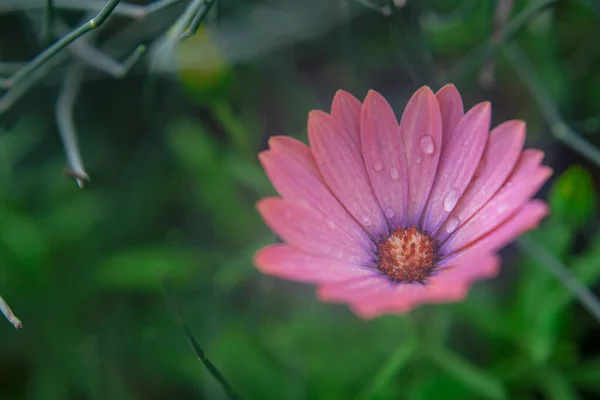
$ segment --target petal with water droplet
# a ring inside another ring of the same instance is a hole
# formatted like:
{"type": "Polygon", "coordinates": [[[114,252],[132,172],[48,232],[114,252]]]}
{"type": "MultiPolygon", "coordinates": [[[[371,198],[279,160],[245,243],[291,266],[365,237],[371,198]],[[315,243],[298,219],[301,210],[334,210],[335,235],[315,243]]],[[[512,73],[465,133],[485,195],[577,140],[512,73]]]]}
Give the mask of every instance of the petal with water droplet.
{"type": "Polygon", "coordinates": [[[307,146],[299,142],[293,146],[289,141],[286,146],[281,146],[278,140],[271,140],[270,143],[273,150],[265,151],[259,155],[259,159],[273,185],[282,197],[306,204],[322,217],[338,225],[340,229],[362,243],[364,247],[372,252],[376,251],[375,245],[364,230],[350,215],[331,192],[323,180],[315,164],[311,153],[307,146]],[[309,153],[304,152],[305,148],[309,153]]]}
{"type": "Polygon", "coordinates": [[[451,265],[455,259],[473,254],[493,253],[499,250],[514,240],[519,236],[525,232],[536,228],[549,211],[548,206],[542,201],[535,199],[526,203],[520,210],[515,213],[507,220],[495,229],[471,244],[465,248],[442,260],[437,264],[441,267],[451,265]]]}
{"type": "MultiPolygon", "coordinates": [[[[521,121],[512,120],[501,124],[491,130],[482,159],[486,161],[483,165],[479,165],[482,169],[477,177],[477,169],[472,180],[451,214],[456,217],[462,222],[466,221],[488,201],[502,185],[513,169],[520,155],[525,139],[525,124],[521,121]]],[[[443,241],[450,235],[443,225],[435,235],[436,240],[443,241]]]]}
{"type": "Polygon", "coordinates": [[[407,191],[405,154],[401,139],[397,120],[389,103],[378,93],[372,90],[367,93],[362,109],[360,129],[363,154],[366,165],[374,165],[381,162],[381,170],[374,168],[367,168],[370,181],[381,208],[385,210],[393,207],[395,212],[390,215],[386,214],[388,220],[392,228],[394,229],[404,224],[404,213],[407,207],[407,191]]]}
{"type": "Polygon", "coordinates": [[[405,151],[408,180],[408,198],[415,198],[415,200],[408,203],[405,220],[406,225],[414,225],[418,222],[427,200],[433,183],[439,162],[442,136],[442,125],[439,107],[438,103],[432,91],[427,87],[423,87],[412,96],[403,112],[399,127],[405,151]],[[430,136],[433,144],[433,153],[429,155],[422,152],[420,141],[423,136],[430,136]],[[418,156],[421,162],[417,163],[418,156]]]}
{"type": "Polygon", "coordinates": [[[491,116],[491,106],[489,102],[483,102],[471,108],[455,126],[452,140],[448,141],[441,155],[436,176],[423,217],[423,227],[426,232],[434,233],[446,219],[469,184],[483,153],[489,132],[491,116]],[[472,143],[466,146],[462,143],[467,139],[472,143]]]}
{"type": "Polygon", "coordinates": [[[342,249],[344,256],[340,260],[365,266],[372,266],[374,253],[367,249],[359,241],[340,229],[327,227],[324,220],[320,215],[310,208],[293,201],[274,197],[268,197],[259,201],[257,205],[258,210],[269,227],[287,243],[310,254],[327,258],[336,258],[333,253],[337,249],[342,249]]]}
{"type": "MultiPolygon", "coordinates": [[[[346,130],[329,115],[321,111],[313,111],[309,114],[308,131],[309,139],[316,164],[322,176],[330,189],[349,212],[359,221],[361,216],[366,213],[369,217],[370,225],[364,227],[374,238],[379,239],[388,234],[388,227],[386,219],[373,191],[360,150],[350,138],[346,130]]],[[[372,165],[372,160],[368,165],[372,165]]]]}
{"type": "Polygon", "coordinates": [[[543,184],[552,174],[552,170],[544,166],[539,167],[540,156],[538,151],[529,151],[525,150],[522,154],[513,172],[501,189],[470,219],[454,232],[442,246],[439,251],[443,256],[447,256],[469,245],[504,222],[538,191],[543,184]],[[501,213],[496,212],[500,206],[505,210],[501,213]]]}

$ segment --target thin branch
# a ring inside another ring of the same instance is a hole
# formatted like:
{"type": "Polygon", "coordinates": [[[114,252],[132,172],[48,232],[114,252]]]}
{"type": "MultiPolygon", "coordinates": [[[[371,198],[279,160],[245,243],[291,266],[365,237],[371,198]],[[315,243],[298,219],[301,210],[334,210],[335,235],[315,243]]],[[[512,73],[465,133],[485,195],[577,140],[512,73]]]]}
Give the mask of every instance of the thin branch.
{"type": "MultiPolygon", "coordinates": [[[[492,32],[492,38],[497,41],[499,40],[498,32],[502,31],[511,13],[513,6],[513,0],[498,0],[496,6],[494,13],[492,32]]],[[[482,87],[486,88],[490,88],[494,86],[496,79],[496,73],[495,58],[489,57],[481,67],[478,79],[482,87]]]]}
{"type": "Polygon", "coordinates": [[[175,317],[178,323],[182,328],[187,339],[194,351],[197,357],[203,364],[209,372],[219,383],[223,388],[228,398],[232,400],[241,400],[242,398],[231,384],[227,380],[218,368],[210,361],[191,330],[187,325],[183,317],[182,311],[177,303],[169,295],[168,285],[164,282],[162,292],[168,307],[175,317]]]}
{"type": "MultiPolygon", "coordinates": [[[[105,73],[115,78],[123,78],[127,73],[140,58],[146,49],[146,45],[138,45],[134,51],[122,62],[117,61],[100,50],[88,41],[89,36],[87,36],[85,41],[84,39],[76,41],[67,49],[73,54],[80,59],[90,67],[105,73]]],[[[65,35],[71,30],[65,23],[59,20],[57,23],[57,31],[59,35],[65,35]]]]}
{"type": "Polygon", "coordinates": [[[197,357],[204,365],[210,373],[219,383],[223,388],[228,398],[232,400],[241,400],[241,396],[236,391],[219,370],[208,358],[190,329],[182,320],[181,325],[184,332],[197,357]]]}
{"type": "Polygon", "coordinates": [[[118,62],[95,47],[85,42],[79,42],[71,46],[71,52],[78,57],[90,67],[106,73],[115,78],[123,78],[127,73],[137,62],[146,50],[146,45],[140,45],[122,62],[118,62]]]}
{"type": "Polygon", "coordinates": [[[578,279],[571,274],[566,267],[542,246],[524,235],[517,242],[524,251],[538,261],[541,265],[545,267],[573,294],[598,322],[600,322],[600,302],[598,298],[593,295],[591,291],[580,283],[578,279]]]}
{"type": "Polygon", "coordinates": [[[216,0],[206,0],[201,7],[196,13],[194,17],[190,23],[188,27],[181,35],[179,40],[183,41],[192,36],[196,34],[200,26],[210,11],[212,7],[216,2],[216,0]]]}
{"type": "Polygon", "coordinates": [[[153,49],[151,51],[153,54],[150,66],[150,71],[152,71],[159,67],[163,60],[171,55],[175,47],[186,30],[192,22],[197,14],[205,4],[205,0],[192,0],[184,12],[176,21],[172,27],[153,45],[153,49]]]}
{"type": "Polygon", "coordinates": [[[535,16],[558,1],[559,0],[540,0],[528,8],[514,18],[508,21],[502,30],[498,31],[483,43],[477,47],[460,61],[457,64],[448,74],[449,78],[448,81],[459,81],[465,78],[479,67],[483,61],[492,55],[494,51],[498,48],[535,16]]]}
{"type": "MultiPolygon", "coordinates": [[[[8,91],[0,100],[1,103],[8,94],[19,87],[23,88],[17,94],[22,94],[33,85],[32,82],[36,77],[36,72],[42,67],[53,59],[59,52],[77,39],[92,30],[96,29],[103,24],[121,0],[109,0],[101,11],[94,17],[56,42],[28,63],[5,81],[5,85],[9,87],[8,91]]],[[[0,113],[7,110],[0,106],[0,113]]],[[[9,102],[10,106],[13,103],[9,102]]]]}
{"type": "Polygon", "coordinates": [[[85,171],[79,149],[73,117],[73,109],[80,86],[83,73],[83,65],[76,63],[66,73],[62,88],[57,101],[55,111],[57,124],[63,145],[68,164],[68,168],[67,173],[75,179],[79,187],[83,188],[86,181],[89,181],[89,177],[85,171]]]}
{"type": "Polygon", "coordinates": [[[514,45],[506,46],[505,53],[511,62],[513,67],[536,101],[541,112],[548,124],[553,135],[568,146],[599,166],[600,166],[600,151],[595,146],[572,130],[564,121],[561,117],[556,107],[551,101],[545,90],[544,85],[540,82],[528,60],[518,46],[514,45]]]}
{"type": "Polygon", "coordinates": [[[15,315],[4,299],[0,295],[0,310],[7,319],[12,323],[15,328],[20,329],[22,328],[22,324],[20,320],[15,315]]]}
{"type": "Polygon", "coordinates": [[[363,6],[384,16],[390,16],[392,11],[391,7],[387,5],[385,6],[381,6],[373,3],[373,1],[369,0],[352,0],[355,2],[362,5],[363,6]]]}
{"type": "MultiPolygon", "coordinates": [[[[55,9],[60,9],[76,11],[84,11],[97,13],[102,11],[107,5],[105,1],[95,0],[54,0],[54,5],[55,9]]],[[[4,13],[30,11],[39,9],[46,6],[39,0],[2,0],[0,3],[0,13],[4,13]]],[[[141,5],[126,3],[118,4],[114,11],[114,14],[132,18],[140,18],[146,14],[146,7],[141,5]]]]}

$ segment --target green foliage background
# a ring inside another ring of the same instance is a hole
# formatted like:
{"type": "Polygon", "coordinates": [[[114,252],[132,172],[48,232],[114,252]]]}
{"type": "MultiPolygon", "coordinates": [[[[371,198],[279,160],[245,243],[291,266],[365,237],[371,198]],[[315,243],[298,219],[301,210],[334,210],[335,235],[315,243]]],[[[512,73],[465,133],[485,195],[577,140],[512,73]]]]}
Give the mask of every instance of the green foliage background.
{"type": "MultiPolygon", "coordinates": [[[[546,150],[546,163],[555,168],[555,177],[540,193],[554,210],[539,229],[529,235],[596,293],[600,279],[600,236],[596,225],[598,166],[572,151],[552,135],[543,112],[501,47],[470,69],[460,62],[491,37],[495,1],[411,1],[386,17],[352,0],[340,2],[340,12],[354,17],[313,36],[237,61],[218,36],[220,24],[272,2],[223,1],[219,13],[193,38],[179,46],[171,75],[152,75],[140,67],[120,81],[104,78],[86,81],[75,109],[75,120],[91,185],[83,191],[61,173],[65,163],[52,112],[58,86],[50,80],[27,96],[4,118],[0,135],[0,292],[25,324],[21,332],[0,320],[0,399],[226,399],[222,389],[194,355],[178,322],[178,308],[205,351],[244,399],[600,399],[600,321],[595,321],[532,253],[510,246],[503,254],[503,272],[496,281],[477,283],[465,303],[421,307],[408,316],[386,316],[368,322],[356,318],[345,306],[318,303],[312,287],[260,275],[252,265],[253,252],[276,239],[260,220],[254,206],[258,198],[275,193],[255,157],[271,134],[286,134],[305,140],[306,114],[312,108],[327,109],[335,89],[344,88],[361,97],[371,87],[386,95],[399,115],[411,92],[425,83],[437,89],[446,79],[455,81],[469,107],[482,100],[493,100],[494,124],[510,118],[524,118],[528,124],[528,146],[546,150]],[[179,66],[176,62],[208,43],[213,46],[210,66],[179,66]],[[478,74],[490,59],[495,65],[495,83],[482,89],[478,74]]],[[[508,39],[525,53],[549,100],[576,132],[596,145],[600,143],[600,7],[592,1],[559,1],[524,24],[508,39]]],[[[0,59],[11,56],[14,44],[3,27],[20,26],[16,14],[0,15],[0,59]]],[[[537,2],[530,0],[515,0],[511,19],[537,2]]],[[[22,54],[29,41],[18,37],[22,54]]]]}

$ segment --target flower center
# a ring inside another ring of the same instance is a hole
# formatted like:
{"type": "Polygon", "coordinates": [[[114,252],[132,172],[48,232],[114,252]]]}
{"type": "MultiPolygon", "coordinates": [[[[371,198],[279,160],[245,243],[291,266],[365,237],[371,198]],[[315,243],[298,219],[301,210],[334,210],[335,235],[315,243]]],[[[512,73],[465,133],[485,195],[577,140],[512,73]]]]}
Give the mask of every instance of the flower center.
{"type": "Polygon", "coordinates": [[[435,270],[436,252],[436,245],[433,239],[423,232],[419,230],[414,226],[405,229],[400,227],[379,243],[378,248],[379,263],[378,270],[384,273],[394,282],[412,283],[417,282],[422,284],[426,283],[427,278],[431,276],[435,270]]]}

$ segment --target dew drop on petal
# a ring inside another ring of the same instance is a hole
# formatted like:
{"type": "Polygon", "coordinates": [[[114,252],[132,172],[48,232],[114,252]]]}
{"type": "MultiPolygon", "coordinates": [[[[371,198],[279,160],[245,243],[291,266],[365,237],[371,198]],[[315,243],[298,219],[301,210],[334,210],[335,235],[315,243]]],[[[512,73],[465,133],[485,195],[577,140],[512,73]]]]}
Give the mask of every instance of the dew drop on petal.
{"type": "Polygon", "coordinates": [[[385,211],[385,213],[386,217],[391,218],[395,215],[395,211],[391,208],[387,208],[385,211]]]}
{"type": "Polygon", "coordinates": [[[434,144],[432,136],[428,135],[424,135],[420,140],[419,143],[421,148],[424,153],[428,155],[432,155],[434,153],[435,147],[434,149],[434,144]]]}
{"type": "Polygon", "coordinates": [[[418,156],[415,159],[416,164],[421,164],[422,162],[422,157],[418,156]]]}
{"type": "Polygon", "coordinates": [[[375,172],[379,172],[383,170],[383,162],[378,160],[373,163],[373,168],[375,172]]]}
{"type": "Polygon", "coordinates": [[[459,191],[455,189],[451,189],[447,194],[444,199],[444,209],[449,212],[453,209],[458,201],[459,197],[459,191]]]}
{"type": "Polygon", "coordinates": [[[399,172],[397,168],[395,167],[391,167],[389,173],[390,171],[390,176],[392,180],[397,180],[399,177],[399,172]]]}
{"type": "Polygon", "coordinates": [[[326,220],[325,223],[328,229],[332,231],[336,228],[336,224],[331,220],[326,220]]]}
{"type": "Polygon", "coordinates": [[[368,214],[367,213],[363,213],[360,217],[361,222],[366,226],[370,225],[371,224],[371,220],[368,214]]]}
{"type": "Polygon", "coordinates": [[[458,227],[460,223],[459,217],[453,216],[446,221],[446,229],[447,233],[451,233],[455,231],[458,227]]]}
{"type": "Polygon", "coordinates": [[[506,210],[506,205],[502,204],[496,208],[496,213],[499,215],[503,214],[506,210]]]}
{"type": "Polygon", "coordinates": [[[413,203],[416,202],[416,198],[414,195],[411,199],[411,200],[413,203]]]}

